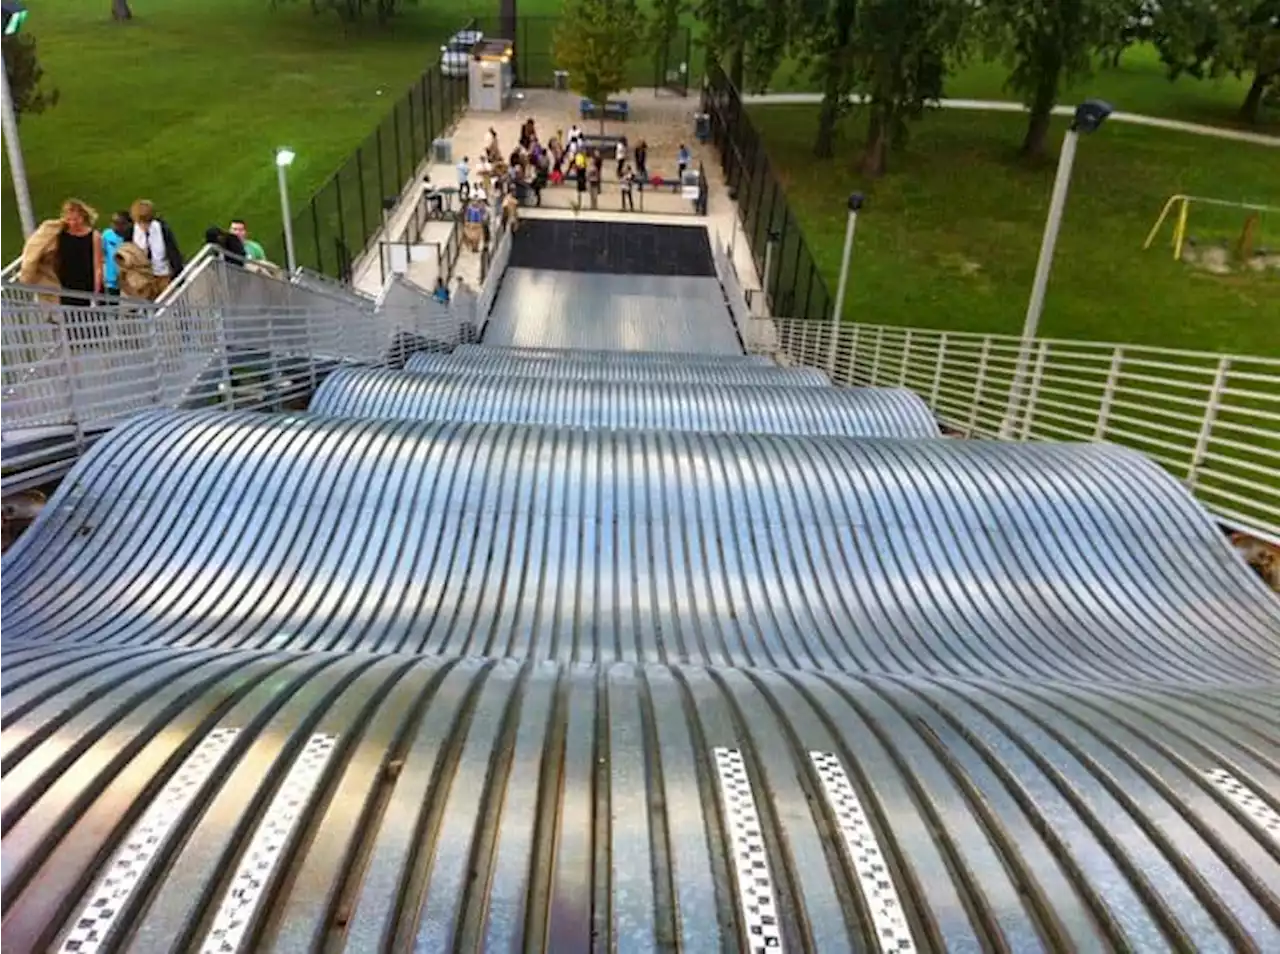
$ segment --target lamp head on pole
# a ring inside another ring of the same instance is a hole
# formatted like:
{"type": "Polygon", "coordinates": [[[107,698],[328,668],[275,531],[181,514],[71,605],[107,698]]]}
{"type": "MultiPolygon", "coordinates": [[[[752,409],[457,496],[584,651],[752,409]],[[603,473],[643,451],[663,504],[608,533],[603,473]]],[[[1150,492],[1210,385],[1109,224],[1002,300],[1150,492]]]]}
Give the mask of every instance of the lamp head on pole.
{"type": "Polygon", "coordinates": [[[1077,106],[1071,126],[1072,131],[1087,134],[1096,131],[1113,111],[1112,105],[1100,99],[1089,99],[1077,106]]]}
{"type": "Polygon", "coordinates": [[[865,201],[865,196],[859,192],[854,192],[849,195],[847,202],[848,211],[856,213],[861,210],[865,201]]]}
{"type": "Polygon", "coordinates": [[[0,36],[17,36],[22,30],[22,24],[27,22],[27,8],[21,4],[15,3],[2,3],[0,7],[0,36]]]}
{"type": "Polygon", "coordinates": [[[295,152],[291,149],[287,147],[281,147],[276,150],[275,159],[277,167],[285,168],[291,165],[295,158],[295,152]]]}

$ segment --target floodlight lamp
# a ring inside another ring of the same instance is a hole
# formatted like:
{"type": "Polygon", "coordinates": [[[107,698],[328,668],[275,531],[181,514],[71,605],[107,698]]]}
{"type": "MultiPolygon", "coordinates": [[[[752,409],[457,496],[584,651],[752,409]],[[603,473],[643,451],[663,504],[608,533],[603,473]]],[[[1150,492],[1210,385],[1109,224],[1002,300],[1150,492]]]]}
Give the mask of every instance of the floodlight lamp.
{"type": "Polygon", "coordinates": [[[27,22],[28,9],[21,4],[13,3],[0,4],[0,36],[17,36],[22,30],[22,24],[27,22]]]}
{"type": "Polygon", "coordinates": [[[287,147],[282,147],[276,150],[276,164],[280,167],[287,167],[291,165],[295,158],[295,152],[291,149],[287,147]]]}
{"type": "Polygon", "coordinates": [[[859,192],[853,192],[848,196],[847,205],[850,212],[857,212],[861,210],[865,201],[865,196],[859,192]]]}
{"type": "Polygon", "coordinates": [[[1075,131],[1087,134],[1096,131],[1113,111],[1112,105],[1102,100],[1096,99],[1089,99],[1077,106],[1071,128],[1075,131]]]}

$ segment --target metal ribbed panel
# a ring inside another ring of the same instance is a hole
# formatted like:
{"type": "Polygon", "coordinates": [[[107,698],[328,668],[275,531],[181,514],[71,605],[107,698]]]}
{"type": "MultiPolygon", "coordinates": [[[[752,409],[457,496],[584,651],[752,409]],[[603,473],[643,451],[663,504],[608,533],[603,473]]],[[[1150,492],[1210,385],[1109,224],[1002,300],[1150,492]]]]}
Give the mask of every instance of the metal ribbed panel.
{"type": "Polygon", "coordinates": [[[1212,779],[1225,771],[1253,801],[1276,805],[1280,702],[1274,688],[1186,689],[982,683],[618,664],[611,667],[241,651],[76,648],[5,651],[3,945],[7,951],[48,950],[86,922],[106,928],[85,951],[212,949],[226,903],[236,904],[236,929],[216,936],[221,951],[753,950],[750,942],[772,937],[784,951],[1272,951],[1280,949],[1280,857],[1274,833],[1212,779]],[[178,776],[185,797],[165,829],[150,829],[152,857],[115,897],[120,915],[104,922],[90,910],[95,886],[178,776]],[[217,737],[217,770],[191,774],[191,756],[217,737]],[[247,861],[260,873],[241,891],[247,861]]]}
{"type": "Polygon", "coordinates": [[[828,670],[1095,679],[1276,679],[1280,603],[1245,566],[1184,490],[1145,458],[1108,446],[656,433],[468,424],[439,425],[211,412],[145,414],[110,435],[87,456],[4,561],[3,616],[6,643],[33,639],[392,651],[593,660],[685,661],[828,670]]]}
{"type": "Polygon", "coordinates": [[[465,344],[457,347],[451,352],[455,358],[485,362],[498,358],[516,357],[539,362],[588,361],[626,366],[635,365],[700,365],[729,366],[733,365],[777,367],[776,363],[766,355],[680,353],[540,348],[520,348],[465,344]]]}
{"type": "Polygon", "coordinates": [[[525,358],[515,349],[494,349],[491,355],[460,355],[422,352],[412,355],[406,363],[406,370],[422,373],[459,373],[525,377],[532,376],[560,380],[668,384],[695,384],[828,387],[831,383],[824,373],[814,368],[802,367],[785,368],[775,365],[761,366],[735,363],[693,364],[677,361],[667,365],[660,362],[640,362],[631,364],[604,362],[589,358],[548,361],[538,358],[525,358]]]}
{"type": "Polygon", "coordinates": [[[741,355],[744,350],[717,278],[611,274],[508,268],[484,331],[483,344],[523,348],[586,349],[645,352],[694,352],[710,354],[741,355]]]}
{"type": "Polygon", "coordinates": [[[427,375],[410,372],[353,369],[336,372],[321,385],[309,405],[313,413],[338,416],[439,421],[469,421],[597,427],[788,434],[830,434],[852,436],[936,437],[939,430],[927,405],[909,390],[635,384],[567,381],[535,377],[499,377],[488,375],[427,375]]]}

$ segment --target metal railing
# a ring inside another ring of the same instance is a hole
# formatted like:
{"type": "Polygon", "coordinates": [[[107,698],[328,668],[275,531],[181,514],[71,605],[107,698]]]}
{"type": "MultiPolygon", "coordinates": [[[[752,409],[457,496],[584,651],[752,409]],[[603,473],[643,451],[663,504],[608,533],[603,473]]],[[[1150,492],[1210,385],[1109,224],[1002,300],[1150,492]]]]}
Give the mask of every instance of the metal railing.
{"type": "Polygon", "coordinates": [[[1280,543],[1280,359],[1220,354],[1076,340],[1036,339],[1027,346],[1029,374],[1021,400],[1011,400],[1013,381],[1023,343],[1018,337],[863,324],[843,324],[833,342],[832,323],[789,318],[753,319],[756,330],[744,336],[753,350],[777,352],[787,361],[826,369],[836,384],[848,386],[898,386],[912,388],[928,402],[946,428],[964,436],[1112,442],[1138,450],[1165,467],[1222,520],[1280,543]]]}
{"type": "Polygon", "coordinates": [[[289,279],[235,263],[207,246],[158,302],[126,300],[117,304],[74,307],[49,302],[49,290],[7,283],[0,350],[0,419],[5,437],[1,489],[6,493],[59,477],[98,435],[139,410],[158,407],[224,407],[230,409],[281,409],[305,400],[325,374],[340,365],[402,366],[408,354],[423,347],[446,348],[474,339],[474,308],[437,305],[421,290],[407,284],[375,301],[341,286],[313,282],[304,275],[289,279]]]}

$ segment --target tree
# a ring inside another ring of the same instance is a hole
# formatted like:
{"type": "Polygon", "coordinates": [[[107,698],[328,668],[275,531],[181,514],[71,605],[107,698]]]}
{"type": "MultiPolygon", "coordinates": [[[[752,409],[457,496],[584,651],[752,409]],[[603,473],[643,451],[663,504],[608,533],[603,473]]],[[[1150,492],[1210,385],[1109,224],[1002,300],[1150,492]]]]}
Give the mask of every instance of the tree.
{"type": "Polygon", "coordinates": [[[19,118],[25,114],[37,114],[57,104],[59,95],[57,89],[47,90],[42,87],[43,71],[38,61],[36,38],[29,33],[3,37],[3,57],[15,112],[19,118]]]}
{"type": "Polygon", "coordinates": [[[908,121],[920,118],[927,107],[941,99],[948,61],[962,42],[964,18],[972,9],[964,0],[863,0],[852,49],[854,88],[862,92],[868,117],[867,135],[861,170],[868,176],[881,176],[887,169],[889,147],[905,142],[908,132],[908,121]]]}
{"type": "Polygon", "coordinates": [[[112,16],[114,20],[120,21],[124,21],[132,19],[132,13],[127,0],[112,0],[112,16]]]}
{"type": "Polygon", "coordinates": [[[792,13],[796,27],[793,34],[793,43],[806,70],[819,85],[823,94],[819,112],[819,123],[813,150],[816,158],[830,158],[834,155],[835,133],[838,120],[849,111],[855,79],[855,30],[858,0],[796,0],[792,13]]]}
{"type": "Polygon", "coordinates": [[[765,90],[781,60],[787,44],[790,9],[786,0],[698,0],[694,8],[703,30],[702,38],[709,59],[723,63],[730,80],[739,90],[752,92],[765,90]]]}
{"type": "MultiPolygon", "coordinates": [[[[367,8],[372,8],[379,23],[386,23],[396,15],[400,5],[400,0],[310,0],[311,11],[316,14],[330,10],[336,13],[342,23],[352,23],[363,18],[367,8]]],[[[279,2],[288,2],[288,0],[271,0],[272,8],[279,2]]]]}
{"type": "Polygon", "coordinates": [[[1054,107],[1064,84],[1091,74],[1094,55],[1119,38],[1133,10],[1129,0],[990,0],[984,11],[989,43],[1008,60],[1011,70],[1005,86],[1020,95],[1031,112],[1022,147],[1023,155],[1039,157],[1044,154],[1054,107]]]}
{"type": "Polygon", "coordinates": [[[610,95],[629,88],[628,65],[646,34],[645,20],[632,0],[568,0],[554,36],[554,55],[558,67],[567,71],[574,91],[599,106],[601,131],[604,127],[604,106],[610,95]]]}
{"type": "Polygon", "coordinates": [[[1172,79],[1186,72],[1197,78],[1231,76],[1251,76],[1251,84],[1240,110],[1241,118],[1253,124],[1260,120],[1262,107],[1268,93],[1280,92],[1280,0],[1165,0],[1155,21],[1155,41],[1172,79]]]}

